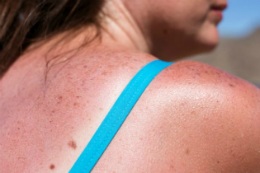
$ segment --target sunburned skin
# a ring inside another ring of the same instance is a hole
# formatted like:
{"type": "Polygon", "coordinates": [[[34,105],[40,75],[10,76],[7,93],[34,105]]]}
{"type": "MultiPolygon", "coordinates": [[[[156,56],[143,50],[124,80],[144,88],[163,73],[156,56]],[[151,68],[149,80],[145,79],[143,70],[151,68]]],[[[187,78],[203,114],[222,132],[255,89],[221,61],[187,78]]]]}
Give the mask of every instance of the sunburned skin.
{"type": "MultiPolygon", "coordinates": [[[[191,61],[184,61],[175,64],[166,69],[155,78],[139,100],[122,127],[92,172],[194,172],[251,172],[259,172],[260,148],[259,128],[260,98],[260,93],[258,89],[244,81],[207,65],[191,61]]],[[[11,102],[1,103],[1,110],[9,110],[8,107],[16,107],[13,112],[5,111],[0,114],[7,117],[1,127],[1,150],[6,151],[1,156],[1,160],[7,160],[1,163],[0,168],[8,171],[19,172],[68,172],[115,101],[125,86],[142,66],[155,59],[145,54],[122,52],[106,52],[103,46],[101,50],[108,56],[94,59],[81,56],[72,59],[63,69],[56,78],[50,79],[48,89],[45,94],[35,94],[42,90],[44,86],[39,78],[39,69],[25,68],[19,75],[27,74],[27,70],[33,71],[29,77],[35,82],[29,86],[25,83],[16,89],[23,88],[22,98],[31,98],[31,103],[17,99],[11,102]],[[108,59],[115,60],[104,64],[100,62],[108,59]],[[17,167],[11,166],[14,161],[17,167]],[[27,104],[31,105],[29,110],[27,104]],[[73,82],[73,86],[68,84],[73,82]],[[16,116],[7,116],[11,114],[16,116]]],[[[7,91],[7,87],[1,83],[1,94],[5,92],[4,99],[12,98],[13,93],[7,91]]],[[[54,72],[61,67],[58,66],[52,68],[54,72]]],[[[55,75],[50,72],[50,76],[55,75]]]]}
{"type": "MultiPolygon", "coordinates": [[[[212,16],[211,10],[226,4],[223,0],[189,0],[151,1],[135,1],[113,0],[111,4],[106,6],[105,10],[114,10],[106,20],[101,41],[95,40],[73,53],[68,54],[64,52],[81,46],[82,41],[93,30],[89,27],[71,40],[61,44],[52,44],[59,40],[59,35],[43,45],[24,53],[10,68],[0,82],[0,172],[25,173],[36,173],[68,172],[71,168],[124,88],[138,71],[148,63],[159,58],[143,52],[158,54],[163,59],[175,60],[189,54],[208,51],[217,45],[218,40],[216,26],[218,22],[212,16]],[[191,26],[189,22],[183,23],[183,19],[195,22],[191,26]],[[46,53],[51,63],[46,65],[46,53]],[[64,55],[52,60],[58,54],[64,55]],[[179,47],[187,44],[184,50],[179,47]],[[140,4],[133,8],[136,2],[140,4]],[[189,9],[194,9],[192,15],[189,9]],[[178,19],[177,14],[182,14],[178,19]]],[[[192,61],[181,61],[163,70],[152,82],[142,95],[113,140],[94,168],[92,172],[97,173],[128,173],[143,172],[156,173],[160,172],[187,173],[260,173],[260,93],[259,89],[247,82],[208,65],[192,61]]]]}

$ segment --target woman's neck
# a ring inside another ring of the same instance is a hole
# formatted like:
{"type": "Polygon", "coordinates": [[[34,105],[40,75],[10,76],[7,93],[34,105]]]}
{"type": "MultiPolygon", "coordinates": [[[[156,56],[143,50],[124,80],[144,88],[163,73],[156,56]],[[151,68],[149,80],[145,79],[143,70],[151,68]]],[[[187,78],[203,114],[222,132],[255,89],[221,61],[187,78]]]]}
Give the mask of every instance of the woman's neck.
{"type": "Polygon", "coordinates": [[[139,27],[124,4],[123,4],[122,0],[113,0],[107,2],[104,8],[103,13],[104,14],[102,24],[102,40],[104,44],[110,44],[108,45],[115,43],[116,45],[120,45],[128,49],[141,51],[144,52],[150,52],[149,44],[147,40],[144,36],[139,27]]]}

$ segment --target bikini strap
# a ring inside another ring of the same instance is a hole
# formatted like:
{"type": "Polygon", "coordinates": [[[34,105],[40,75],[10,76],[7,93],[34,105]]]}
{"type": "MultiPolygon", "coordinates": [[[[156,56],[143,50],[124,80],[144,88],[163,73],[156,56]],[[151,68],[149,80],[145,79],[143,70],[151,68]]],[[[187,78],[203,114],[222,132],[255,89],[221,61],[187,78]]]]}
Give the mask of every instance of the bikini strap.
{"type": "Polygon", "coordinates": [[[155,77],[159,73],[165,68],[174,63],[165,62],[160,60],[156,60],[151,62],[142,68],[134,77],[129,83],[123,91],[99,127],[93,136],[88,144],[79,157],[69,172],[70,173],[86,173],[91,171],[110,143],[123,123],[130,112],[140,97],[149,84],[155,77]]]}

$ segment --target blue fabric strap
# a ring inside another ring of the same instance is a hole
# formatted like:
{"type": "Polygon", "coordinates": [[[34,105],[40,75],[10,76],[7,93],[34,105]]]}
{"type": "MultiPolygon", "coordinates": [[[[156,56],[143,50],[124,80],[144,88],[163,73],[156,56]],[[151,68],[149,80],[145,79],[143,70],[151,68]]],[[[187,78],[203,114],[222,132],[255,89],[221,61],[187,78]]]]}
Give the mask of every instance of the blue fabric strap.
{"type": "Polygon", "coordinates": [[[146,88],[156,75],[165,68],[172,64],[172,63],[157,60],[151,62],[141,69],[134,77],[126,87],[117,100],[109,112],[88,144],[84,150],[71,169],[69,173],[87,173],[91,171],[110,143],[115,135],[138,100],[146,88]]]}

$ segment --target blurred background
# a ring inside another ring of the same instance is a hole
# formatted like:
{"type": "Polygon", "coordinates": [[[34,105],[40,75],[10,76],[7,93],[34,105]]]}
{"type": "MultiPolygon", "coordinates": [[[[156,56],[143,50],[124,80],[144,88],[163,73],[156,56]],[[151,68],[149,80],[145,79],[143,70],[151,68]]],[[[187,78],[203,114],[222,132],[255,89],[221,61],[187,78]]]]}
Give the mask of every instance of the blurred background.
{"type": "Polygon", "coordinates": [[[209,54],[199,55],[201,56],[192,57],[191,60],[200,61],[206,63],[223,70],[229,73],[237,76],[250,82],[254,84],[260,88],[260,0],[228,0],[229,4],[228,9],[224,13],[224,19],[219,26],[219,28],[221,39],[220,43],[217,49],[213,52],[209,54]]]}

